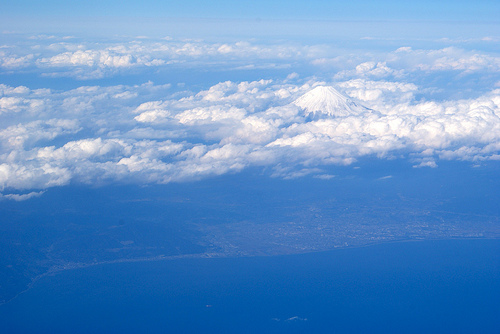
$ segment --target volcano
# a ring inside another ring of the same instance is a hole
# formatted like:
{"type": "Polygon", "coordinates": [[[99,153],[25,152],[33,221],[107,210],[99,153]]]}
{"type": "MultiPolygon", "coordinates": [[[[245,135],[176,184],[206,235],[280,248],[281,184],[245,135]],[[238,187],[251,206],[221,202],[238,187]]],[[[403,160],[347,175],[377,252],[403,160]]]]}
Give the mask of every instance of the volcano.
{"type": "Polygon", "coordinates": [[[300,97],[293,102],[292,103],[304,110],[305,116],[308,117],[318,118],[327,117],[344,117],[354,115],[359,115],[359,114],[372,111],[370,109],[358,104],[346,96],[337,91],[336,89],[330,86],[317,86],[300,97]]]}

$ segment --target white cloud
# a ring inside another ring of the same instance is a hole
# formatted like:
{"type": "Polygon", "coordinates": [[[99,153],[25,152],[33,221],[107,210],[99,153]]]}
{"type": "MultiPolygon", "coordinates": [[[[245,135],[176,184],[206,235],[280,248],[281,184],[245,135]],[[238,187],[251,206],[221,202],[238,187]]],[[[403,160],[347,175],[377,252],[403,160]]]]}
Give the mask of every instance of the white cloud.
{"type": "Polygon", "coordinates": [[[403,76],[403,71],[394,69],[389,67],[386,62],[381,62],[369,61],[358,64],[354,69],[341,71],[333,77],[338,80],[349,77],[377,78],[385,78],[390,76],[399,77],[403,76]]]}
{"type": "MultiPolygon", "coordinates": [[[[298,170],[291,167],[285,167],[279,164],[273,168],[273,173],[270,175],[273,177],[277,177],[285,179],[294,179],[306,176],[307,175],[320,173],[323,171],[318,168],[303,168],[298,170]]],[[[328,179],[328,177],[324,177],[325,174],[322,174],[318,177],[321,178],[328,179]]]]}
{"type": "Polygon", "coordinates": [[[68,160],[76,162],[76,161],[105,156],[112,156],[130,153],[132,148],[123,141],[115,139],[102,140],[100,137],[95,139],[88,139],[68,142],[60,148],[56,149],[53,146],[40,148],[37,152],[37,158],[41,159],[60,160],[68,160]]]}
{"type": "Polygon", "coordinates": [[[131,67],[137,61],[130,55],[125,55],[115,54],[108,51],[79,50],[74,52],[67,52],[48,58],[42,58],[37,61],[38,64],[42,66],[59,66],[63,67],[67,66],[110,67],[131,67]]]}
{"type": "Polygon", "coordinates": [[[42,164],[38,162],[27,161],[21,161],[17,163],[4,163],[0,164],[0,191],[7,189],[17,189],[21,190],[28,189],[43,189],[52,187],[65,185],[69,183],[72,177],[71,173],[68,169],[56,167],[49,164],[42,164]],[[19,164],[24,162],[24,165],[19,164]]]}
{"type": "Polygon", "coordinates": [[[144,123],[155,123],[160,122],[167,119],[172,114],[167,110],[163,108],[165,108],[162,101],[154,101],[150,102],[143,103],[132,112],[140,114],[134,118],[136,121],[144,123]]]}
{"type": "MultiPolygon", "coordinates": [[[[341,50],[328,44],[301,44],[288,42],[262,43],[255,41],[219,42],[210,42],[201,40],[155,39],[136,38],[135,40],[119,41],[81,42],[77,38],[50,36],[51,37],[25,39],[16,44],[5,44],[0,50],[0,68],[6,71],[13,71],[24,69],[52,77],[68,76],[80,79],[92,79],[109,77],[119,73],[136,73],[147,68],[163,68],[172,66],[188,68],[239,69],[253,70],[260,69],[284,69],[304,63],[312,64],[335,75],[334,80],[345,80],[355,78],[361,78],[373,80],[398,80],[417,74],[425,76],[446,71],[453,71],[464,74],[479,73],[498,73],[500,69],[500,58],[496,54],[471,50],[450,46],[451,40],[443,40],[440,44],[448,47],[432,49],[416,49],[408,46],[387,52],[364,52],[349,50],[341,50]]],[[[495,37],[484,37],[483,41],[495,41],[495,37]]],[[[294,74],[289,80],[298,79],[294,74]]],[[[292,67],[291,73],[299,72],[292,67]]]]}
{"type": "Polygon", "coordinates": [[[59,119],[51,119],[46,121],[40,121],[38,120],[23,124],[14,125],[1,130],[0,131],[1,146],[4,152],[13,149],[20,149],[32,146],[33,145],[42,140],[50,141],[60,136],[77,133],[81,128],[80,128],[77,120],[59,119]]]}
{"type": "Polygon", "coordinates": [[[35,197],[39,197],[45,193],[45,191],[41,191],[37,192],[32,192],[25,194],[1,194],[0,192],[0,199],[5,199],[17,201],[22,201],[30,199],[35,197]]]}
{"type": "Polygon", "coordinates": [[[412,83],[367,80],[363,79],[355,79],[338,83],[337,86],[341,88],[348,95],[363,102],[367,106],[381,112],[389,112],[395,104],[409,103],[413,101],[416,93],[419,91],[419,87],[412,83]]]}
{"type": "Polygon", "coordinates": [[[328,174],[317,174],[312,177],[324,180],[329,180],[337,176],[334,175],[328,174]]]}
{"type": "Polygon", "coordinates": [[[26,56],[8,55],[7,53],[3,52],[0,51],[0,67],[9,70],[19,69],[31,66],[35,58],[36,57],[32,54],[24,55],[26,56]]]}
{"type": "MultiPolygon", "coordinates": [[[[454,47],[447,47],[439,49],[414,49],[410,47],[400,47],[394,51],[386,53],[351,54],[350,57],[343,56],[315,59],[310,62],[314,65],[326,69],[335,70],[334,80],[362,79],[367,80],[399,80],[419,78],[431,78],[437,75],[446,77],[452,82],[464,76],[481,74],[485,77],[489,77],[489,81],[497,77],[500,70],[500,58],[497,54],[481,52],[454,47]]],[[[369,100],[377,97],[378,91],[367,92],[363,99],[369,100]]]]}
{"type": "Polygon", "coordinates": [[[403,69],[407,72],[416,71],[425,71],[429,72],[438,71],[458,71],[468,73],[483,71],[489,71],[496,72],[500,71],[500,57],[486,54],[475,51],[470,51],[454,47],[449,47],[441,49],[429,50],[417,49],[413,49],[409,47],[401,47],[388,56],[388,61],[392,66],[403,69]]]}
{"type": "Polygon", "coordinates": [[[133,41],[119,42],[105,42],[83,43],[71,38],[60,38],[55,35],[48,38],[30,38],[23,40],[20,44],[6,45],[0,52],[0,68],[7,70],[15,70],[23,68],[37,69],[47,76],[68,76],[80,79],[91,79],[102,78],[126,71],[130,71],[137,68],[160,67],[175,65],[202,67],[207,64],[206,59],[213,65],[230,64],[232,68],[250,69],[261,68],[286,68],[291,66],[284,61],[301,58],[309,58],[314,54],[313,47],[288,44],[256,44],[245,41],[229,43],[217,43],[198,40],[175,40],[171,38],[167,39],[154,40],[145,38],[137,38],[133,41]]]}
{"type": "Polygon", "coordinates": [[[414,168],[418,168],[427,167],[434,168],[438,167],[434,159],[430,158],[425,158],[421,160],[419,164],[413,166],[414,168]]]}
{"type": "Polygon", "coordinates": [[[175,118],[178,119],[181,124],[192,125],[197,125],[217,122],[221,122],[235,120],[241,120],[245,117],[246,113],[244,110],[234,107],[229,106],[225,108],[225,106],[222,107],[218,106],[210,106],[212,107],[190,109],[182,112],[176,115],[175,118]]]}

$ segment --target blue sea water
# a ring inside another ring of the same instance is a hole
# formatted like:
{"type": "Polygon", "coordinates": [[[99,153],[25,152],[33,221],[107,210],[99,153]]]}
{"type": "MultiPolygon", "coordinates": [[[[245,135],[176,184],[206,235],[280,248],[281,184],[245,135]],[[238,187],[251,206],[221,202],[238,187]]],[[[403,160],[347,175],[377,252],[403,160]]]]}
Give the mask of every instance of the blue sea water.
{"type": "Polygon", "coordinates": [[[151,262],[121,263],[70,270],[42,278],[32,288],[7,304],[0,307],[0,321],[3,333],[500,333],[500,240],[436,240],[383,244],[360,248],[340,249],[326,252],[272,257],[183,259],[151,262]]]}

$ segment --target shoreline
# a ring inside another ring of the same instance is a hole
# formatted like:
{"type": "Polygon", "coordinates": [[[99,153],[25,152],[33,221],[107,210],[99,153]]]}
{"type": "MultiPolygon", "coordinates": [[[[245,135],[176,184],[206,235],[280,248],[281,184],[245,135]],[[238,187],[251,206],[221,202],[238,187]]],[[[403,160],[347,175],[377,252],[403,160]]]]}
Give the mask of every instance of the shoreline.
{"type": "Polygon", "coordinates": [[[208,252],[202,253],[166,256],[160,255],[148,258],[141,258],[121,259],[106,261],[87,263],[71,263],[61,266],[54,266],[44,273],[40,274],[33,278],[31,282],[24,289],[8,300],[0,302],[0,307],[5,305],[16,299],[16,298],[32,289],[37,282],[47,276],[53,276],[66,271],[77,269],[81,269],[104,265],[109,265],[121,263],[150,262],[169,261],[184,259],[239,258],[272,257],[311,254],[329,252],[339,250],[364,248],[369,247],[388,244],[437,241],[451,241],[455,240],[460,241],[474,240],[478,241],[483,240],[496,240],[500,241],[500,238],[491,237],[471,238],[464,237],[460,238],[455,238],[418,239],[405,239],[370,243],[359,245],[353,245],[341,246],[322,250],[298,252],[292,252],[284,254],[255,254],[237,255],[225,253],[212,253],[208,252]]]}

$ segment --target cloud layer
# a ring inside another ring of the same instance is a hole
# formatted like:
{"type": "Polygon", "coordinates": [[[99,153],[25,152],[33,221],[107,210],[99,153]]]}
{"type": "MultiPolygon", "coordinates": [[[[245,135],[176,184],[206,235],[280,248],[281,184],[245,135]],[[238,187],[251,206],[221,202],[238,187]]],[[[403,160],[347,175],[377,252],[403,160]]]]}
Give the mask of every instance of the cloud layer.
{"type": "Polygon", "coordinates": [[[334,164],[350,165],[361,157],[400,158],[411,159],[417,167],[435,167],[441,159],[480,161],[500,158],[500,88],[473,99],[438,101],[414,100],[419,88],[414,84],[358,78],[329,84],[312,79],[300,82],[265,80],[249,82],[222,82],[199,92],[172,92],[169,86],[157,86],[151,83],[136,86],[84,87],[68,91],[32,90],[26,87],[0,86],[1,149],[0,154],[0,189],[5,193],[16,191],[29,192],[22,197],[6,194],[4,198],[22,199],[41,194],[35,191],[76,182],[95,184],[109,182],[163,183],[197,179],[242,170],[251,166],[264,166],[272,169],[273,176],[289,178],[310,174],[323,175],[322,166],[334,164]],[[318,87],[332,87],[365,108],[366,112],[348,112],[339,116],[327,113],[310,117],[307,107],[294,102],[318,87]],[[146,100],[148,96],[165,96],[161,99],[146,100]]]}
{"type": "MultiPolygon", "coordinates": [[[[310,72],[325,71],[334,76],[335,81],[357,78],[374,79],[398,79],[420,77],[435,73],[452,72],[456,75],[492,74],[500,72],[500,57],[494,53],[465,48],[468,42],[456,42],[461,46],[450,46],[451,41],[442,39],[432,42],[440,47],[429,49],[421,49],[408,46],[401,47],[384,52],[361,51],[357,48],[350,50],[327,44],[286,43],[282,41],[272,43],[259,41],[210,42],[201,40],[173,39],[169,37],[161,39],[152,39],[140,37],[118,41],[106,40],[90,42],[71,37],[41,36],[24,36],[15,42],[0,45],[0,71],[8,73],[19,71],[36,73],[51,77],[70,77],[82,80],[111,77],[118,74],[131,73],[137,74],[143,71],[176,68],[209,68],[215,71],[273,69],[283,69],[295,67],[307,67],[310,72]]],[[[491,44],[497,40],[493,37],[485,37],[475,43],[491,44]]]]}

